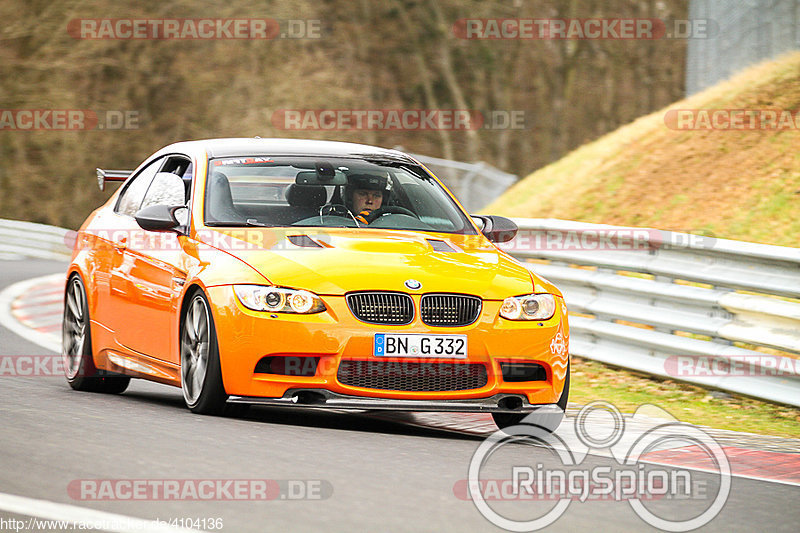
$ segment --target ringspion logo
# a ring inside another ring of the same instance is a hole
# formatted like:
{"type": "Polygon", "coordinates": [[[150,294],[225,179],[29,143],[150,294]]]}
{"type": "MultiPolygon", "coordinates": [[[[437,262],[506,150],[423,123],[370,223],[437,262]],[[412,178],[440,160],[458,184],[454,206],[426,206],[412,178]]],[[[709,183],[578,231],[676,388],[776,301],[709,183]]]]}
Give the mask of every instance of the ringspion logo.
{"type": "Polygon", "coordinates": [[[468,478],[454,483],[453,492],[458,499],[471,500],[481,515],[494,525],[509,531],[536,531],[551,525],[561,517],[573,502],[609,501],[626,502],[637,516],[652,527],[668,531],[691,531],[707,524],[719,514],[727,501],[731,486],[731,468],[723,447],[700,428],[651,415],[655,406],[642,406],[632,415],[623,415],[612,403],[596,401],[585,406],[574,419],[574,424],[562,424],[557,434],[551,433],[529,421],[497,431],[478,446],[469,465],[468,478]],[[662,466],[663,454],[676,450],[696,454],[691,467],[662,466]],[[586,456],[603,450],[612,455],[608,462],[585,461],[586,456]],[[536,445],[541,453],[527,454],[519,451],[519,445],[536,445]],[[669,508],[656,504],[662,500],[674,502],[669,508]],[[505,502],[503,506],[487,502],[505,502]]]}

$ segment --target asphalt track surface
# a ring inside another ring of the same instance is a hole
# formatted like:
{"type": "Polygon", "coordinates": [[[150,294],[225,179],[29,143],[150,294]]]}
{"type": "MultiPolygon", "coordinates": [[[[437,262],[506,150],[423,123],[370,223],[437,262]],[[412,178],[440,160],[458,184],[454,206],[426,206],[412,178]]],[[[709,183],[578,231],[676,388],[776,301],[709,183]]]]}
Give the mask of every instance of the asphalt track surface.
{"type": "MultiPolygon", "coordinates": [[[[110,396],[72,391],[61,377],[0,377],[0,492],[145,519],[196,518],[220,518],[227,532],[304,531],[348,532],[359,531],[502,531],[480,515],[471,501],[457,497],[453,486],[467,478],[469,461],[483,438],[472,435],[409,425],[371,415],[313,410],[254,408],[243,418],[206,417],[192,414],[184,407],[180,389],[134,380],[125,394],[110,396]],[[304,481],[321,480],[323,499],[275,499],[266,501],[88,501],[74,498],[68,491],[71,482],[83,479],[138,480],[259,479],[304,481]]],[[[800,487],[734,477],[729,499],[720,514],[702,530],[715,531],[796,531],[800,518],[800,487]]],[[[547,531],[652,531],[625,502],[574,502],[547,531]]],[[[0,289],[21,280],[63,270],[64,264],[38,260],[0,261],[0,289]]],[[[520,444],[505,447],[494,463],[499,473],[508,464],[559,466],[551,451],[520,444]]],[[[45,350],[5,329],[0,329],[0,355],[46,354],[45,350]]],[[[654,503],[665,516],[678,516],[686,506],[677,500],[654,503]]],[[[613,459],[588,456],[583,465],[617,465],[613,459]]],[[[512,513],[529,518],[522,502],[506,503],[512,513]]],[[[24,515],[0,511],[0,527],[7,518],[27,519],[24,515]]]]}

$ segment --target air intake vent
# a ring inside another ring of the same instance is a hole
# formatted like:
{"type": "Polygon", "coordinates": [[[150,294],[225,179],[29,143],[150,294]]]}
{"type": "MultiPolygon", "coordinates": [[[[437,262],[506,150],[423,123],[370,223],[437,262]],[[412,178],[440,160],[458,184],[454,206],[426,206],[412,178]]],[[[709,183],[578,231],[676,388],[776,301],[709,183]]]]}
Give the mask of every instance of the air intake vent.
{"type": "Polygon", "coordinates": [[[421,300],[421,318],[424,323],[431,326],[449,326],[454,327],[472,324],[478,319],[482,306],[482,301],[479,297],[459,294],[424,294],[421,300]]]}
{"type": "Polygon", "coordinates": [[[508,382],[546,381],[547,381],[547,373],[544,367],[537,363],[505,362],[500,363],[503,381],[508,382]]]}
{"type": "Polygon", "coordinates": [[[403,391],[453,391],[477,389],[486,385],[488,381],[486,368],[483,364],[471,363],[444,363],[372,360],[342,360],[339,365],[337,379],[342,385],[369,389],[403,391]]]}
{"type": "Polygon", "coordinates": [[[320,357],[294,356],[266,356],[259,360],[254,370],[254,374],[270,374],[290,376],[301,376],[310,377],[315,375],[320,357]]]}
{"type": "Polygon", "coordinates": [[[364,322],[378,324],[401,325],[409,324],[414,319],[414,305],[410,296],[404,293],[386,292],[359,292],[347,294],[346,300],[351,311],[355,317],[364,322]]]}

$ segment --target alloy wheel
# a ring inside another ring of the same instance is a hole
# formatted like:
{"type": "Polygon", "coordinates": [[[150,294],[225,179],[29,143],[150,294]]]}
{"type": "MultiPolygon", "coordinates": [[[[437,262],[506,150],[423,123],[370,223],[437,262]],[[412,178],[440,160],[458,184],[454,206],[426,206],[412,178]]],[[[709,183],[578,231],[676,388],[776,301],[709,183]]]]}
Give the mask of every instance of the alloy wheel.
{"type": "Polygon", "coordinates": [[[209,362],[210,334],[208,309],[204,299],[199,295],[195,295],[187,311],[181,337],[181,382],[183,392],[187,405],[191,406],[197,403],[202,392],[209,362]]]}
{"type": "Polygon", "coordinates": [[[85,296],[83,285],[77,277],[73,277],[69,283],[69,287],[66,293],[64,316],[62,328],[62,353],[66,375],[68,379],[72,380],[78,375],[84,355],[87,330],[86,309],[84,308],[85,296]]]}

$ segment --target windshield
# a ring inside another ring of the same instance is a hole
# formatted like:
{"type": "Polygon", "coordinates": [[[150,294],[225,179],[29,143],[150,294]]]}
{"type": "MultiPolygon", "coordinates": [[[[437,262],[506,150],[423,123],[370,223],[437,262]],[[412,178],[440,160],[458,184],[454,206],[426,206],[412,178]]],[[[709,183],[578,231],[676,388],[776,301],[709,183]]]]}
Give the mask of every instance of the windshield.
{"type": "Polygon", "coordinates": [[[467,234],[476,233],[468,218],[438,183],[419,166],[407,163],[369,159],[312,157],[276,157],[253,156],[209,159],[205,198],[205,223],[210,226],[299,226],[398,229],[467,234]]]}

